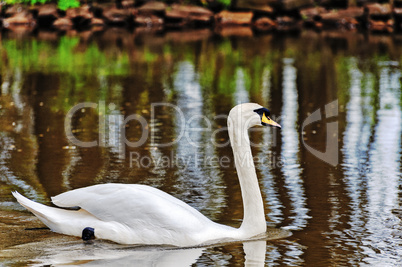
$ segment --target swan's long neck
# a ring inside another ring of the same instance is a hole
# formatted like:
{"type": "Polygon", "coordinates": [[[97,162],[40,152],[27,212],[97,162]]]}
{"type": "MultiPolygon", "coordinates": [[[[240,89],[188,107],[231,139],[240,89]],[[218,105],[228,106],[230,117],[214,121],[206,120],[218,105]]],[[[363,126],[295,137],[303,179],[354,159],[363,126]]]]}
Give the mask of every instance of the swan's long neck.
{"type": "Polygon", "coordinates": [[[240,184],[243,202],[244,216],[242,224],[239,230],[246,236],[250,237],[266,231],[266,223],[263,202],[254,164],[247,127],[241,123],[232,120],[232,122],[228,124],[228,129],[230,141],[232,146],[237,174],[240,184]]]}

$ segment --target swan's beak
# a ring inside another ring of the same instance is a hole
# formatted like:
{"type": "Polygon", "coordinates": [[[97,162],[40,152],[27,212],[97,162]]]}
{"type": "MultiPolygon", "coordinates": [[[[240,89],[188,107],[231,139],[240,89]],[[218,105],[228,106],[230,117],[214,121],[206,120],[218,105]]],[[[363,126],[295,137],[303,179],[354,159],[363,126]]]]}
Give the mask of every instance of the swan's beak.
{"type": "Polygon", "coordinates": [[[275,127],[281,128],[281,127],[278,123],[274,121],[269,117],[266,116],[264,112],[261,119],[261,121],[262,125],[266,126],[270,126],[268,125],[275,127]]]}

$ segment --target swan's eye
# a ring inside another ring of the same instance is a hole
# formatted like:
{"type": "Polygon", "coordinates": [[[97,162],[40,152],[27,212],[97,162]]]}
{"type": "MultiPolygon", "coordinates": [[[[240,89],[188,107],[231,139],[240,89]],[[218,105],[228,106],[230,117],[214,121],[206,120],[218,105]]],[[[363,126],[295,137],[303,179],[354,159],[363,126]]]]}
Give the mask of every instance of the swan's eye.
{"type": "Polygon", "coordinates": [[[269,117],[270,115],[270,111],[268,109],[264,108],[258,108],[260,109],[255,109],[254,112],[255,112],[261,116],[261,119],[264,113],[265,115],[265,116],[269,117]]]}

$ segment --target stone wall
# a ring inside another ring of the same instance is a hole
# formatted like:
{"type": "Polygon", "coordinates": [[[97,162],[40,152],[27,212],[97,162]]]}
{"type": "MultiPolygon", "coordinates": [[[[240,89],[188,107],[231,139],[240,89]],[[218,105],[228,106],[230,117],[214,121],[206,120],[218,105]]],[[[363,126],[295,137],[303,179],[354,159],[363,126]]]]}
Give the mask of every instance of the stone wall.
{"type": "Polygon", "coordinates": [[[307,0],[234,0],[227,10],[215,0],[204,1],[204,6],[188,5],[155,1],[141,2],[134,2],[134,0],[125,0],[117,2],[84,4],[80,7],[63,11],[59,10],[55,4],[49,4],[33,6],[16,5],[4,7],[0,15],[1,26],[6,29],[12,29],[17,27],[36,28],[47,28],[59,30],[78,29],[83,29],[95,27],[100,28],[113,26],[120,27],[141,27],[170,29],[193,28],[204,28],[208,27],[219,28],[238,26],[246,26],[260,32],[279,31],[297,31],[303,28],[312,28],[318,30],[334,29],[347,30],[364,30],[387,33],[402,30],[402,0],[393,0],[392,3],[386,2],[373,2],[361,0],[323,0],[319,1],[307,0]]]}

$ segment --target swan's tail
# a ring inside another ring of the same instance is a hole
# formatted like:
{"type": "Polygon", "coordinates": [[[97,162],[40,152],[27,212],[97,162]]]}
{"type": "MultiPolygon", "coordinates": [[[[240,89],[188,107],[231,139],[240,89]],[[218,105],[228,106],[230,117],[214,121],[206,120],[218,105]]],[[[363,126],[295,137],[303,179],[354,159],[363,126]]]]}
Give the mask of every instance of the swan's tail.
{"type": "Polygon", "coordinates": [[[13,195],[19,203],[35,215],[47,226],[54,232],[75,236],[82,237],[83,231],[86,227],[95,228],[97,238],[115,240],[116,233],[121,233],[122,236],[127,235],[127,227],[114,222],[105,222],[100,220],[90,213],[83,209],[75,210],[68,210],[61,208],[47,206],[33,201],[23,196],[17,192],[12,192],[13,195]]]}
{"type": "Polygon", "coordinates": [[[13,194],[13,195],[21,205],[30,211],[36,216],[47,226],[53,231],[57,231],[55,225],[54,218],[59,209],[47,206],[44,205],[33,201],[23,196],[16,191],[11,193],[13,194]]]}
{"type": "Polygon", "coordinates": [[[95,219],[92,215],[87,212],[83,210],[67,210],[59,208],[51,207],[35,202],[23,196],[16,191],[12,193],[19,203],[34,214],[36,216],[48,227],[52,230],[52,231],[69,235],[80,236],[83,229],[88,226],[91,226],[95,219]]]}

